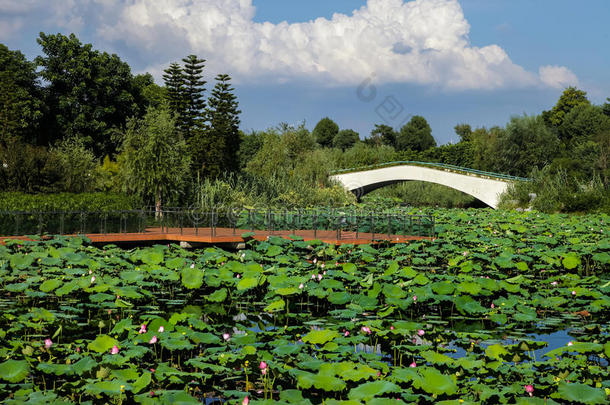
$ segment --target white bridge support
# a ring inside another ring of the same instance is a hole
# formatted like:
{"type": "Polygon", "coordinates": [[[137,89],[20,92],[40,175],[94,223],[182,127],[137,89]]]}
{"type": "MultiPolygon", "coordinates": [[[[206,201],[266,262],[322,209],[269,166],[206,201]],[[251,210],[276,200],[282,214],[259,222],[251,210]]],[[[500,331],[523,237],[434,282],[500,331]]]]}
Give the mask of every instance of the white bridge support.
{"type": "Polygon", "coordinates": [[[511,182],[510,180],[503,180],[480,175],[460,173],[447,169],[425,167],[414,165],[399,165],[390,167],[353,172],[341,174],[331,175],[330,179],[340,183],[359,198],[365,194],[382,187],[404,181],[420,181],[429,182],[446,186],[461,191],[474,197],[495,209],[499,203],[500,195],[506,191],[511,182]]]}

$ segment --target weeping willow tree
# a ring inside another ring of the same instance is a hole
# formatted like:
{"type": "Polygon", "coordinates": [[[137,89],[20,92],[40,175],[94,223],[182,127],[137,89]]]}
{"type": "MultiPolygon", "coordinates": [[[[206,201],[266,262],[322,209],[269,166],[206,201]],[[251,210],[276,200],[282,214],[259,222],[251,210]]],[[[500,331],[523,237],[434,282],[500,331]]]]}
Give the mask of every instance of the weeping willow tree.
{"type": "Polygon", "coordinates": [[[173,194],[181,194],[188,182],[190,159],[187,146],[182,136],[176,127],[175,119],[170,112],[169,107],[165,104],[158,107],[150,107],[145,115],[141,120],[129,119],[120,154],[119,161],[123,176],[123,183],[126,191],[137,195],[145,201],[154,200],[156,216],[160,216],[163,202],[173,194]]]}

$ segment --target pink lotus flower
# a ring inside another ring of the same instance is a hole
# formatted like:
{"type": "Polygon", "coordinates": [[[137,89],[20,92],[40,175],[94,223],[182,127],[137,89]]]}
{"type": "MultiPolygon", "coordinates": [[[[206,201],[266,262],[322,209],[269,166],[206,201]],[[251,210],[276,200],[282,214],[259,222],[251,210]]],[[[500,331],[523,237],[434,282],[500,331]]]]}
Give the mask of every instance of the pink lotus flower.
{"type": "Polygon", "coordinates": [[[91,279],[91,283],[94,283],[96,278],[94,277],[96,276],[92,276],[91,279]]]}
{"type": "Polygon", "coordinates": [[[345,331],[344,335],[345,337],[349,336],[350,332],[349,331],[345,331]]]}
{"type": "Polygon", "coordinates": [[[119,353],[119,348],[115,345],[114,345],[111,350],[111,354],[114,355],[119,353]]]}
{"type": "Polygon", "coordinates": [[[573,344],[572,340],[571,342],[570,340],[567,344],[567,346],[572,346],[573,344]]]}
{"type": "Polygon", "coordinates": [[[413,297],[413,301],[416,302],[417,301],[417,297],[415,294],[413,297]]]}
{"type": "Polygon", "coordinates": [[[158,340],[156,335],[154,336],[153,336],[149,342],[149,344],[153,344],[157,343],[158,340]]]}
{"type": "Polygon", "coordinates": [[[363,333],[371,334],[371,332],[370,328],[366,327],[362,327],[361,329],[363,333]]]}
{"type": "Polygon", "coordinates": [[[50,339],[45,339],[44,343],[45,347],[45,348],[49,349],[53,344],[52,340],[50,339]]]}
{"type": "Polygon", "coordinates": [[[89,275],[91,275],[92,274],[92,270],[90,269],[89,271],[89,275]]]}
{"type": "Polygon", "coordinates": [[[321,281],[323,277],[322,274],[319,274],[317,275],[318,281],[321,281]]]}
{"type": "Polygon", "coordinates": [[[421,329],[419,331],[418,329],[418,334],[420,337],[424,335],[425,333],[425,331],[421,329]]]}
{"type": "Polygon", "coordinates": [[[394,330],[395,329],[394,326],[390,326],[390,330],[394,330]]]}
{"type": "Polygon", "coordinates": [[[576,291],[572,291],[571,293],[573,296],[576,295],[576,291]]]}
{"type": "Polygon", "coordinates": [[[494,309],[495,307],[494,303],[491,303],[491,308],[494,309]]]}
{"type": "Polygon", "coordinates": [[[226,333],[222,333],[224,334],[222,336],[225,341],[228,341],[230,338],[230,334],[226,333]]]}
{"type": "Polygon", "coordinates": [[[239,274],[238,273],[236,277],[239,279],[241,278],[241,275],[239,274]]]}
{"type": "Polygon", "coordinates": [[[298,288],[301,289],[303,289],[304,288],[304,284],[302,283],[300,283],[298,288]]]}
{"type": "Polygon", "coordinates": [[[262,370],[267,368],[267,366],[266,362],[262,361],[261,361],[259,365],[259,368],[262,370]]]}
{"type": "Polygon", "coordinates": [[[323,269],[325,267],[325,263],[323,263],[319,266],[323,269]]]}
{"type": "Polygon", "coordinates": [[[79,353],[80,353],[81,350],[80,347],[76,347],[76,352],[79,353]]]}
{"type": "Polygon", "coordinates": [[[533,395],[534,389],[532,385],[526,385],[525,388],[525,390],[529,395],[531,398],[533,395]]]}
{"type": "Polygon", "coordinates": [[[313,273],[311,278],[314,280],[316,279],[316,275],[314,274],[313,273]]]}
{"type": "Polygon", "coordinates": [[[190,267],[191,269],[195,268],[195,264],[193,262],[190,267]]]}
{"type": "Polygon", "coordinates": [[[243,400],[242,403],[242,405],[247,405],[249,404],[249,400],[247,395],[243,400]]]}
{"type": "Polygon", "coordinates": [[[313,260],[313,264],[316,264],[317,262],[317,258],[314,258],[313,260]]]}
{"type": "Polygon", "coordinates": [[[139,330],[139,334],[142,334],[147,332],[146,325],[147,324],[142,324],[140,329],[139,330]]]}
{"type": "Polygon", "coordinates": [[[408,367],[413,368],[417,367],[416,363],[414,360],[410,365],[410,366],[408,367]]]}
{"type": "Polygon", "coordinates": [[[158,330],[159,334],[160,333],[164,332],[164,327],[162,326],[160,326],[158,330]]]}

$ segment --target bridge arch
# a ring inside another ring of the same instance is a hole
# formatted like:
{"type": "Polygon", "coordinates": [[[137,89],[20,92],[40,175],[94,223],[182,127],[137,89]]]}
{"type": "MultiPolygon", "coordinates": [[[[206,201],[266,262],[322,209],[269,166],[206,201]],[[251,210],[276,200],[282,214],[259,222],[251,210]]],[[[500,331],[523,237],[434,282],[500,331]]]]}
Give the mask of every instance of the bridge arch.
{"type": "Polygon", "coordinates": [[[501,194],[505,192],[512,182],[526,179],[456,167],[448,165],[420,163],[390,164],[386,167],[368,168],[343,173],[339,172],[330,176],[330,180],[335,180],[359,197],[379,188],[400,182],[411,181],[423,181],[443,185],[465,193],[483,202],[494,209],[498,207],[501,194]]]}

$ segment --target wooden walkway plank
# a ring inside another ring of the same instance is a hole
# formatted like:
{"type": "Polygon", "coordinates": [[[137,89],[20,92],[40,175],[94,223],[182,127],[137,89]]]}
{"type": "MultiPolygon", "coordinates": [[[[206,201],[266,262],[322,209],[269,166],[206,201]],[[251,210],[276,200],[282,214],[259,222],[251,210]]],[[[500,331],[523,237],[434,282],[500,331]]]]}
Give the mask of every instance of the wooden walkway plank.
{"type": "MultiPolygon", "coordinates": [[[[233,243],[243,243],[248,239],[241,236],[245,234],[253,234],[251,238],[261,241],[265,240],[270,236],[275,236],[288,238],[292,235],[301,237],[304,241],[317,240],[333,245],[350,244],[366,244],[387,242],[392,243],[403,243],[416,240],[434,240],[430,237],[398,235],[376,234],[366,233],[358,232],[358,239],[355,232],[344,232],[338,240],[336,231],[312,230],[253,231],[245,229],[221,228],[176,228],[147,228],[143,233],[124,233],[90,234],[81,235],[90,239],[92,243],[124,243],[147,242],[181,242],[206,244],[233,243]]],[[[5,239],[33,240],[25,236],[0,237],[0,244],[4,244],[5,239]]],[[[53,236],[43,236],[42,239],[51,239],[53,236]]],[[[82,236],[80,235],[63,235],[67,236],[82,236]]]]}

